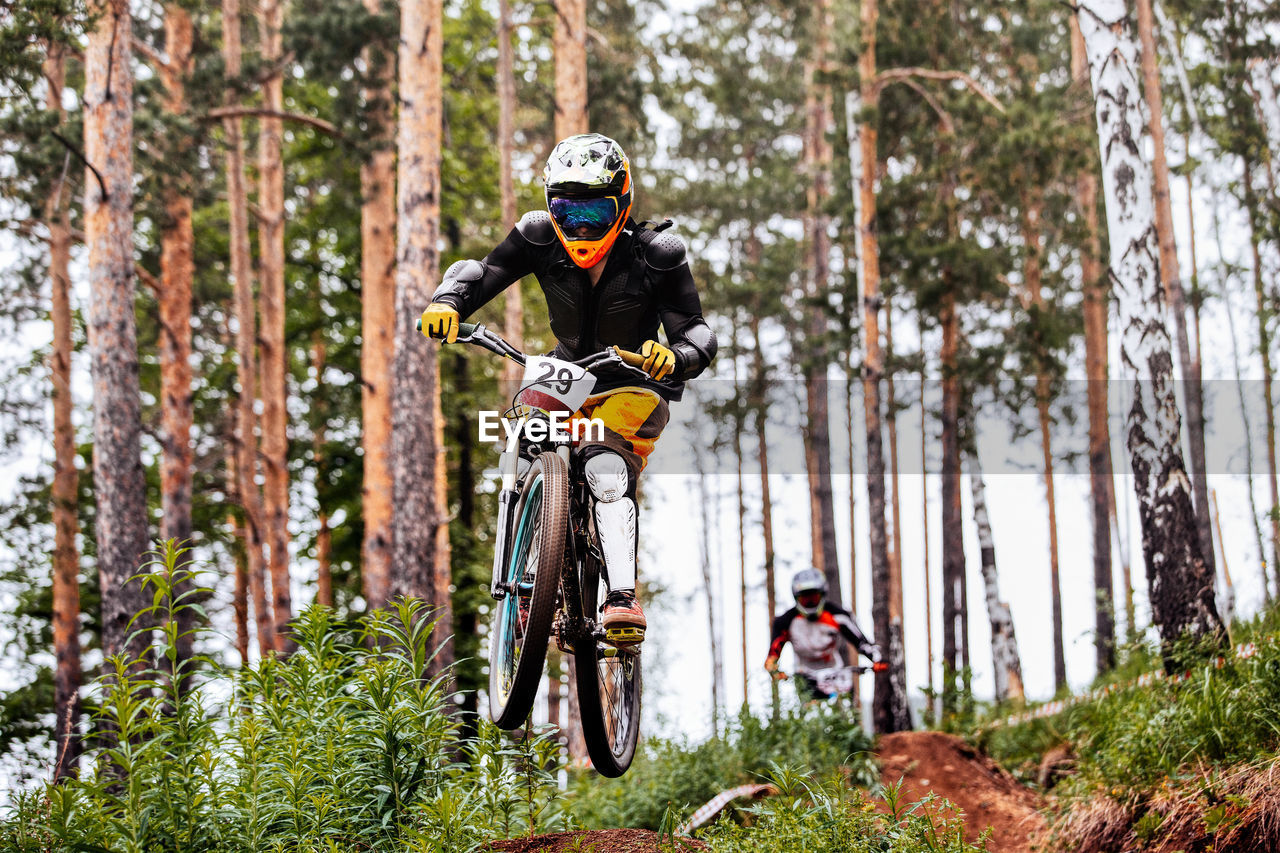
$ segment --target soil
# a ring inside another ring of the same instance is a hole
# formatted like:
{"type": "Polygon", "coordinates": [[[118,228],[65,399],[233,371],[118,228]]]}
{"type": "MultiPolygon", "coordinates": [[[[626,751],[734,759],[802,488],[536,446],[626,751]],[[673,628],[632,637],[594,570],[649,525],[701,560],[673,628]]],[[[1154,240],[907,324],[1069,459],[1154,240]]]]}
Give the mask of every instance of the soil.
{"type": "Polygon", "coordinates": [[[881,780],[885,785],[902,780],[902,803],[910,805],[932,793],[951,802],[965,819],[965,839],[975,843],[989,827],[992,833],[987,843],[989,853],[1029,853],[1040,849],[1033,840],[1046,826],[1040,810],[1044,802],[1036,793],[1020,784],[992,760],[957,737],[937,732],[904,732],[882,736],[878,753],[882,766],[881,780]]]}
{"type": "MultiPolygon", "coordinates": [[[[495,853],[578,853],[657,853],[659,836],[653,831],[634,829],[609,829],[611,830],[568,832],[494,842],[489,849],[495,853]]],[[[676,842],[676,850],[707,850],[703,843],[692,839],[678,838],[676,842]]]]}

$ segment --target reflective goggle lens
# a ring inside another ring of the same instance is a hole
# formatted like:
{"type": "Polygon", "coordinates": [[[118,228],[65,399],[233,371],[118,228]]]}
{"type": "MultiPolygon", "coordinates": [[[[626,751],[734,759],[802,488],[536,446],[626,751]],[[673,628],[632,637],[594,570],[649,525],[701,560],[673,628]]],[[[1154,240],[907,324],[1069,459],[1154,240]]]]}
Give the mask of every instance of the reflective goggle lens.
{"type": "Polygon", "coordinates": [[[586,198],[556,197],[549,201],[549,213],[567,239],[598,240],[605,236],[618,218],[618,198],[608,197],[586,198]]]}
{"type": "Polygon", "coordinates": [[[807,591],[800,593],[797,597],[798,603],[806,607],[813,607],[818,605],[822,599],[822,593],[819,591],[807,591]]]}

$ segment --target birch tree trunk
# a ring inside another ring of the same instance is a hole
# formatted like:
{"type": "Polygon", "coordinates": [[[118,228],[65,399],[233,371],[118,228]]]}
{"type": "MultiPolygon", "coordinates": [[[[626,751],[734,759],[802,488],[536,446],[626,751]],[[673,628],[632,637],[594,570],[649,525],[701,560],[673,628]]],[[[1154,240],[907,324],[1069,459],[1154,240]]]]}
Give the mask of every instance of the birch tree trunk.
{"type": "MultiPolygon", "coordinates": [[[[84,224],[90,292],[87,314],[89,352],[93,384],[94,482],[97,500],[97,545],[104,655],[146,656],[150,648],[144,632],[125,645],[131,618],[151,602],[134,576],[140,571],[148,541],[146,491],[140,452],[141,417],[136,330],[133,242],[133,74],[131,66],[132,24],[128,0],[95,0],[87,10],[94,24],[89,33],[85,55],[84,128],[85,179],[84,224]]],[[[145,618],[131,627],[144,629],[150,622],[145,618]]]]}
{"type": "MultiPolygon", "coordinates": [[[[79,552],[76,541],[78,525],[78,473],[70,373],[73,348],[70,297],[70,266],[71,228],[69,199],[64,195],[66,181],[65,172],[45,206],[45,221],[49,231],[49,265],[53,343],[50,361],[53,410],[54,475],[51,493],[55,534],[52,583],[52,632],[56,664],[54,680],[55,748],[54,780],[77,776],[81,747],[78,731],[81,709],[79,690],[82,679],[79,633],[79,552]]],[[[47,108],[58,115],[61,124],[66,118],[62,100],[65,84],[65,46],[51,41],[44,65],[47,108]]]]}
{"type": "MultiPolygon", "coordinates": [[[[264,470],[264,537],[268,550],[274,635],[271,646],[279,653],[287,652],[290,642],[287,634],[291,613],[288,545],[289,498],[285,329],[284,232],[284,174],[282,158],[282,119],[268,116],[260,119],[259,148],[259,253],[262,332],[261,336],[262,454],[264,470]]],[[[259,7],[261,58],[267,69],[262,91],[265,110],[283,112],[282,25],[284,0],[261,0],[259,7]]]]}
{"type": "MultiPolygon", "coordinates": [[[[1085,228],[1084,243],[1080,255],[1082,281],[1089,434],[1089,458],[1095,600],[1095,642],[1097,671],[1102,674],[1115,666],[1115,633],[1112,585],[1110,504],[1113,483],[1107,398],[1108,368],[1108,288],[1101,266],[1101,251],[1097,213],[1097,180],[1094,162],[1076,174],[1076,196],[1085,228]]],[[[1088,96],[1088,74],[1084,43],[1075,16],[1070,16],[1072,82],[1088,96]]]]}
{"type": "Polygon", "coordinates": [[[1162,282],[1173,318],[1187,412],[1187,429],[1196,522],[1203,558],[1210,572],[1214,572],[1214,551],[1209,509],[1204,440],[1204,421],[1202,391],[1191,352],[1187,326],[1184,290],[1179,270],[1170,199],[1169,173],[1164,140],[1162,94],[1159,76],[1152,4],[1152,0],[1136,0],[1143,84],[1148,111],[1148,126],[1153,144],[1153,193],[1162,282]]]}
{"type": "Polygon", "coordinates": [[[1164,643],[1166,670],[1174,669],[1173,643],[1186,634],[1219,642],[1225,635],[1214,601],[1213,578],[1201,554],[1188,480],[1179,444],[1180,419],[1173,386],[1170,341],[1165,327],[1151,192],[1151,172],[1140,152],[1142,118],[1136,74],[1137,48],[1130,33],[1124,0],[1084,0],[1076,7],[1090,65],[1095,101],[1111,247],[1111,272],[1123,329],[1121,358],[1134,375],[1134,399],[1127,418],[1128,442],[1143,531],[1143,544],[1153,617],[1164,643]]]}
{"type": "Polygon", "coordinates": [[[1025,698],[1022,677],[1022,669],[1009,605],[1000,599],[994,542],[985,497],[985,484],[977,452],[969,450],[968,457],[974,515],[981,551],[981,562],[986,604],[991,628],[995,698],[998,703],[1011,698],[1020,700],[1025,698]]]}
{"type": "MultiPolygon", "coordinates": [[[[912,724],[906,702],[904,657],[902,651],[902,624],[893,624],[890,603],[890,572],[885,511],[885,460],[880,418],[881,406],[880,382],[883,375],[878,312],[882,301],[879,281],[878,242],[874,226],[876,214],[875,175],[877,161],[877,130],[874,120],[862,120],[858,131],[861,151],[861,219],[858,224],[864,305],[863,337],[864,341],[863,383],[868,457],[868,506],[870,515],[874,637],[883,649],[890,669],[876,674],[873,707],[874,728],[879,734],[909,729],[912,724]]],[[[876,80],[875,46],[878,15],[877,0],[864,0],[861,7],[862,51],[859,60],[860,96],[864,116],[875,116],[880,102],[876,80]]]]}
{"type": "MultiPolygon", "coordinates": [[[[249,594],[253,606],[259,653],[265,656],[273,647],[275,634],[274,619],[268,604],[263,546],[263,512],[257,480],[257,448],[255,403],[257,375],[256,358],[257,318],[253,294],[254,287],[249,240],[247,189],[241,119],[237,117],[224,118],[224,128],[227,135],[227,174],[231,268],[234,285],[234,312],[237,323],[236,348],[239,391],[236,413],[236,466],[237,498],[244,516],[243,535],[249,594]]],[[[229,93],[240,75],[242,58],[240,8],[239,0],[223,0],[223,56],[229,93]]]]}
{"type": "MultiPolygon", "coordinates": [[[[393,377],[392,436],[394,480],[393,527],[393,563],[396,567],[395,592],[421,597],[434,607],[439,641],[452,632],[452,611],[449,590],[451,577],[447,546],[447,510],[442,494],[444,455],[438,355],[438,345],[420,337],[414,323],[429,301],[438,273],[441,138],[442,130],[442,0],[407,0],[401,3],[401,36],[399,56],[398,227],[395,364],[393,377]]],[[[452,664],[452,646],[446,645],[430,666],[431,675],[452,664]]]]}
{"type": "Polygon", "coordinates": [[[554,5],[553,49],[555,64],[555,134],[558,141],[573,135],[588,132],[587,97],[586,0],[558,0],[554,5]]]}
{"type": "MultiPolygon", "coordinates": [[[[364,94],[372,108],[370,121],[375,149],[361,168],[362,205],[361,210],[362,281],[361,338],[363,482],[362,497],[364,532],[361,569],[362,589],[368,610],[386,606],[391,586],[392,522],[391,416],[392,362],[394,347],[396,271],[396,192],[392,105],[395,68],[394,55],[387,50],[376,56],[366,54],[376,81],[364,94]]],[[[365,0],[365,7],[372,15],[381,13],[380,0],[365,0]]]]}
{"type": "MultiPolygon", "coordinates": [[[[191,178],[186,168],[190,145],[178,129],[169,148],[178,173],[164,176],[162,193],[165,216],[161,231],[161,287],[159,291],[161,396],[161,440],[163,451],[161,466],[161,539],[188,543],[192,534],[192,412],[191,325],[194,266],[194,239],[192,217],[191,178]]],[[[190,14],[177,3],[169,3],[164,8],[165,49],[169,59],[158,71],[165,90],[165,108],[173,117],[187,114],[185,83],[192,70],[193,27],[190,14]]],[[[180,665],[191,658],[195,610],[186,607],[179,613],[175,662],[180,665]]],[[[183,581],[174,588],[179,596],[190,590],[191,582],[183,581]]]]}

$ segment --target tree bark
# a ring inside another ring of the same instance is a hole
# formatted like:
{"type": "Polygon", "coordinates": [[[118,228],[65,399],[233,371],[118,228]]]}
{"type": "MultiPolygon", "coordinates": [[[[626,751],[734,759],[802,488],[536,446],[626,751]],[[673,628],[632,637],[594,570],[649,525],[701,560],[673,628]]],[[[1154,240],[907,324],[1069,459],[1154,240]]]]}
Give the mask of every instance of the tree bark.
{"type": "MultiPolygon", "coordinates": [[[[963,647],[968,639],[963,629],[965,602],[963,580],[965,569],[961,512],[960,451],[958,432],[959,408],[959,381],[956,373],[959,339],[958,319],[953,287],[946,286],[940,313],[942,340],[940,355],[942,375],[941,443],[942,447],[942,573],[943,617],[942,658],[943,673],[942,690],[942,711],[944,716],[954,714],[958,707],[957,679],[962,665],[963,647]]],[[[951,278],[950,270],[944,270],[944,277],[951,278]]]]}
{"type": "MultiPolygon", "coordinates": [[[[333,607],[332,573],[331,562],[332,540],[328,513],[325,507],[323,494],[318,492],[316,548],[317,574],[317,585],[316,604],[327,607],[333,607]]],[[[318,478],[324,476],[326,432],[326,408],[322,400],[317,400],[313,405],[313,414],[317,419],[312,443],[313,455],[312,463],[318,478]]],[[[318,329],[313,335],[312,352],[312,362],[319,388],[325,387],[324,375],[328,350],[322,335],[318,329]]]]}
{"type": "MultiPolygon", "coordinates": [[[[904,623],[904,614],[902,580],[902,534],[899,467],[896,423],[897,405],[892,366],[886,375],[887,399],[887,412],[886,416],[889,444],[892,520],[892,549],[890,563],[889,594],[890,622],[901,634],[904,623]]],[[[887,361],[893,363],[892,300],[888,298],[885,303],[885,349],[887,361]]],[[[902,647],[903,663],[905,667],[905,637],[897,642],[902,647]]]]}
{"type": "Polygon", "coordinates": [[[923,579],[927,656],[927,679],[926,686],[929,697],[930,715],[926,724],[931,726],[934,710],[934,649],[932,641],[931,568],[930,546],[929,537],[927,439],[926,420],[927,416],[925,394],[926,377],[922,367],[921,378],[920,405],[921,425],[921,461],[923,579]]]}
{"type": "MultiPolygon", "coordinates": [[[[168,149],[179,168],[176,174],[164,176],[162,193],[165,216],[161,229],[161,286],[158,297],[161,330],[159,352],[161,379],[161,440],[163,451],[161,466],[161,539],[188,543],[192,534],[192,412],[191,326],[194,267],[194,237],[192,219],[191,177],[186,170],[190,144],[178,131],[172,134],[174,142],[168,149]]],[[[165,44],[168,61],[158,72],[165,90],[165,108],[173,117],[187,114],[185,82],[192,69],[193,26],[190,14],[178,3],[168,3],[164,12],[165,44]]],[[[191,658],[195,610],[182,608],[177,621],[176,663],[181,664],[191,658]]],[[[181,595],[191,589],[189,580],[176,584],[175,593],[181,595]]]]}
{"type": "Polygon", "coordinates": [[[573,135],[588,132],[587,91],[586,0],[558,0],[554,5],[553,47],[555,66],[555,134],[558,141],[573,135]]]}
{"type": "MultiPolygon", "coordinates": [[[[264,469],[263,507],[264,537],[268,552],[274,634],[272,645],[277,653],[289,651],[288,624],[292,616],[289,571],[289,532],[288,430],[285,337],[284,172],[282,158],[282,119],[264,116],[260,121],[259,146],[259,245],[261,332],[262,458],[264,469]]],[[[272,111],[283,112],[282,25],[284,0],[261,0],[259,7],[261,58],[268,72],[263,84],[264,107],[272,111]]]]}
{"type": "MultiPolygon", "coordinates": [[[[223,120],[227,138],[227,173],[231,270],[234,283],[234,312],[237,323],[236,349],[239,392],[236,415],[236,466],[237,498],[243,514],[243,539],[250,597],[253,605],[259,652],[265,656],[273,647],[275,634],[274,619],[268,604],[263,546],[263,511],[256,475],[258,457],[255,408],[257,373],[257,318],[253,294],[254,287],[249,240],[247,191],[241,118],[231,117],[223,120]]],[[[239,0],[223,0],[223,54],[229,93],[240,74],[242,57],[240,9],[239,0]]]]}
{"type": "Polygon", "coordinates": [[[744,709],[749,706],[747,603],[746,530],[746,509],[745,482],[743,470],[743,434],[745,427],[746,408],[741,404],[745,402],[739,368],[740,354],[738,331],[740,324],[736,315],[732,336],[732,348],[734,372],[734,386],[737,392],[739,404],[733,411],[733,440],[736,468],[737,526],[739,573],[739,590],[743,704],[744,709]]]}
{"type": "MultiPolygon", "coordinates": [[[[52,583],[52,635],[56,663],[54,685],[55,747],[54,780],[76,777],[81,746],[78,730],[81,712],[79,689],[82,681],[80,640],[79,553],[76,541],[78,526],[78,473],[70,373],[73,348],[73,329],[70,302],[70,266],[71,228],[69,199],[65,195],[65,173],[46,204],[44,214],[49,233],[49,268],[53,338],[50,367],[54,421],[54,475],[51,494],[55,534],[52,583]]],[[[62,100],[65,83],[65,47],[57,42],[50,42],[44,66],[47,108],[58,115],[60,125],[66,118],[62,100]]]]}
{"type": "MultiPolygon", "coordinates": [[[[396,269],[396,192],[392,105],[395,67],[393,56],[388,53],[377,57],[367,54],[376,81],[364,94],[371,107],[370,121],[376,148],[361,168],[362,203],[361,212],[362,337],[361,360],[362,385],[363,469],[362,499],[364,530],[361,573],[362,589],[368,611],[383,607],[389,599],[391,584],[392,522],[391,418],[392,358],[394,345],[396,269]]],[[[371,15],[380,13],[380,0],[364,0],[371,15]]]]}
{"type": "Polygon", "coordinates": [[[981,549],[981,563],[987,609],[991,628],[995,698],[998,703],[1011,698],[1020,700],[1025,698],[1021,664],[1009,605],[1000,599],[994,542],[985,497],[985,485],[977,451],[968,452],[974,515],[981,549]]]}
{"type": "Polygon", "coordinates": [[[1221,547],[1220,562],[1224,584],[1224,595],[1223,614],[1226,625],[1230,626],[1234,621],[1234,611],[1235,593],[1226,557],[1225,544],[1222,533],[1218,503],[1215,491],[1211,491],[1211,499],[1213,507],[1213,518],[1216,529],[1218,543],[1221,547]]]}
{"type": "MultiPolygon", "coordinates": [[[[1108,414],[1108,289],[1101,265],[1101,245],[1097,212],[1097,187],[1096,166],[1092,162],[1076,174],[1076,196],[1085,228],[1084,244],[1080,253],[1082,283],[1089,433],[1089,458],[1095,600],[1095,643],[1097,672],[1104,673],[1115,667],[1115,630],[1112,588],[1111,523],[1110,509],[1113,483],[1108,414]]],[[[1070,16],[1072,82],[1088,96],[1088,72],[1085,48],[1076,17],[1070,16]]]]}
{"type": "MultiPolygon", "coordinates": [[[[760,467],[761,513],[761,528],[763,543],[767,619],[770,626],[777,612],[775,564],[767,440],[768,396],[766,380],[766,367],[763,360],[758,305],[752,311],[749,322],[753,342],[752,357],[753,389],[751,402],[753,407],[758,456],[760,467]]],[[[753,236],[747,248],[749,262],[754,267],[759,261],[759,244],[753,236]]],[[[771,703],[775,716],[779,709],[779,694],[776,682],[771,682],[771,703]]]]}
{"type": "Polygon", "coordinates": [[[703,469],[700,455],[695,454],[697,485],[696,491],[700,518],[700,563],[704,592],[706,598],[709,636],[712,663],[710,683],[711,695],[711,720],[713,736],[718,736],[720,732],[720,711],[721,707],[720,686],[723,681],[720,646],[720,632],[716,616],[716,598],[713,584],[711,544],[713,533],[709,510],[710,497],[707,485],[707,475],[703,469]]]}
{"type": "Polygon", "coordinates": [[[133,215],[133,77],[131,65],[132,25],[129,4],[123,0],[96,0],[87,7],[94,24],[89,33],[85,57],[84,128],[85,180],[84,221],[90,291],[87,315],[89,352],[93,377],[94,479],[97,501],[97,546],[102,615],[102,648],[105,656],[124,654],[136,660],[147,656],[150,643],[144,631],[126,643],[128,633],[150,626],[147,618],[128,626],[131,618],[150,603],[135,575],[140,571],[148,541],[145,482],[140,452],[141,416],[134,298],[133,215]]]}
{"type": "MultiPolygon", "coordinates": [[[[421,598],[434,607],[439,642],[452,631],[452,611],[449,590],[451,578],[447,547],[447,511],[441,490],[444,463],[438,346],[421,338],[414,323],[429,301],[438,273],[441,138],[442,130],[442,0],[407,0],[401,3],[401,36],[399,57],[398,228],[395,363],[393,378],[392,437],[394,479],[393,524],[393,563],[396,567],[395,592],[421,598]]],[[[452,647],[446,643],[428,670],[433,676],[452,663],[452,647]]]]}
{"type": "Polygon", "coordinates": [[[1141,114],[1135,70],[1137,49],[1130,32],[1123,0],[1084,0],[1076,8],[1090,63],[1095,100],[1111,248],[1111,272],[1123,322],[1122,355],[1126,367],[1135,373],[1134,400],[1127,417],[1128,441],[1143,532],[1143,543],[1153,617],[1164,643],[1166,671],[1178,666],[1172,645],[1186,634],[1219,642],[1226,636],[1214,602],[1213,579],[1201,554],[1188,480],[1179,444],[1180,419],[1173,386],[1170,341],[1164,322],[1155,229],[1152,221],[1151,174],[1140,152],[1141,114]]]}
{"type": "MultiPolygon", "coordinates": [[[[499,190],[502,225],[506,229],[513,226],[518,216],[513,177],[514,118],[517,107],[515,92],[512,37],[513,26],[510,0],[499,0],[497,78],[496,83],[499,105],[498,128],[499,190]]],[[[518,282],[504,291],[504,331],[506,340],[518,350],[524,351],[522,286],[518,282]]],[[[515,361],[507,360],[504,364],[504,379],[509,383],[516,383],[520,379],[522,368],[515,361]]]]}
{"type": "MultiPolygon", "coordinates": [[[[249,577],[244,545],[248,540],[243,524],[235,512],[230,512],[228,516],[228,524],[231,530],[233,542],[232,547],[234,565],[233,592],[233,618],[235,626],[235,645],[242,667],[249,665],[249,636],[248,623],[249,577]],[[236,548],[234,543],[240,543],[242,547],[236,548]]],[[[226,457],[226,490],[229,495],[236,495],[239,487],[239,477],[236,463],[237,455],[234,449],[226,457]]]]}
{"type": "MultiPolygon", "coordinates": [[[[881,644],[890,669],[876,674],[873,713],[875,731],[885,733],[908,729],[912,726],[906,700],[904,658],[902,652],[902,625],[892,623],[889,561],[885,511],[885,464],[880,415],[882,402],[879,385],[883,375],[878,312],[881,305],[878,241],[875,229],[876,203],[877,128],[874,121],[862,121],[858,130],[861,153],[861,220],[858,224],[864,305],[863,335],[864,343],[863,382],[868,462],[868,505],[870,518],[874,631],[877,642],[881,644]]],[[[876,78],[875,48],[878,13],[877,0],[864,0],[860,11],[863,43],[859,64],[861,106],[866,116],[876,116],[879,100],[876,78]]]]}
{"type": "MultiPolygon", "coordinates": [[[[1046,371],[1049,355],[1038,337],[1036,345],[1036,402],[1042,450],[1042,461],[1048,519],[1049,548],[1055,689],[1061,691],[1067,684],[1062,618],[1062,610],[1053,454],[1051,440],[1051,419],[1049,409],[1051,394],[1051,381],[1046,371]]],[[[1025,250],[1024,277],[1031,303],[1042,315],[1045,310],[1042,291],[1042,273],[1040,261],[1041,240],[1040,219],[1043,206],[1037,190],[1029,190],[1024,197],[1022,226],[1025,250]]]]}
{"type": "Polygon", "coordinates": [[[1187,412],[1188,443],[1192,478],[1195,518],[1203,558],[1210,572],[1214,573],[1214,551],[1209,507],[1205,457],[1202,390],[1190,349],[1186,317],[1184,290],[1179,270],[1170,199],[1169,173],[1164,140],[1162,94],[1158,71],[1152,0],[1136,0],[1143,86],[1148,110],[1148,125],[1153,145],[1153,193],[1162,282],[1173,318],[1187,412]]]}

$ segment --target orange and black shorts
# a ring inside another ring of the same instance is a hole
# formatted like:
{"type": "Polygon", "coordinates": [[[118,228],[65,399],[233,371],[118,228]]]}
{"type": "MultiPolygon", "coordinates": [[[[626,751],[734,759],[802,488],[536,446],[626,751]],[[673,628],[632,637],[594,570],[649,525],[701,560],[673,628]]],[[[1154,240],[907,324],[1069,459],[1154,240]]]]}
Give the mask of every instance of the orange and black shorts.
{"type": "Polygon", "coordinates": [[[579,441],[578,452],[584,459],[606,450],[618,453],[627,464],[633,489],[659,436],[669,421],[669,407],[667,401],[652,390],[631,386],[614,389],[589,397],[575,414],[574,419],[599,419],[604,425],[603,438],[579,441]]]}

